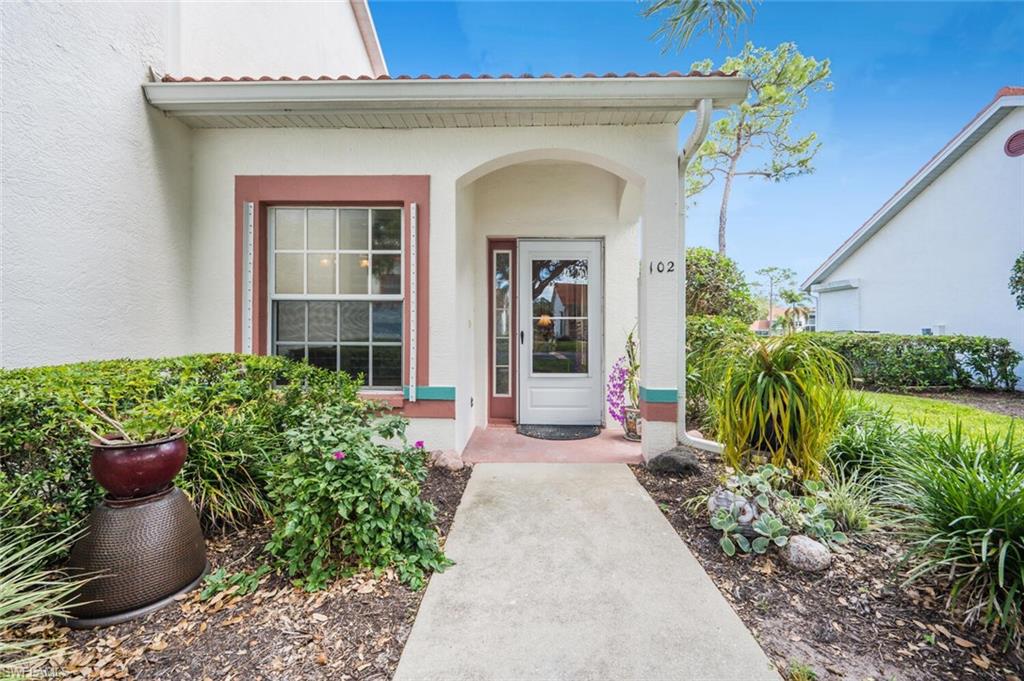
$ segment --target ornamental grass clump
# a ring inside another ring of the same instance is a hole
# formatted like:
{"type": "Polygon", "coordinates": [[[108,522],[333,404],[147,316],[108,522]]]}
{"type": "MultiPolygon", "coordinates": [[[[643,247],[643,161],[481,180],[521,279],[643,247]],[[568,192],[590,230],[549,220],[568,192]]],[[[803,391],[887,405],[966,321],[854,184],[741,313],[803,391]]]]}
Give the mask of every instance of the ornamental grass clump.
{"type": "Polygon", "coordinates": [[[1024,641],[1024,629],[1021,625],[1022,600],[1024,596],[1024,442],[1014,437],[1013,426],[1005,434],[966,438],[958,421],[943,436],[923,431],[917,434],[913,448],[888,462],[895,479],[890,492],[903,529],[910,543],[908,582],[928,577],[943,580],[949,585],[947,605],[963,615],[965,624],[979,623],[1004,632],[1006,644],[1020,650],[1024,641]]]}
{"type": "Polygon", "coordinates": [[[43,667],[47,661],[61,654],[62,648],[49,640],[36,637],[33,633],[13,635],[16,630],[36,624],[45,618],[66,616],[78,588],[84,580],[70,578],[61,571],[47,565],[67,551],[80,533],[65,530],[54,534],[39,534],[36,518],[25,522],[16,519],[16,494],[29,494],[26,490],[15,489],[11,494],[0,495],[0,678],[42,678],[43,667]]]}
{"type": "Polygon", "coordinates": [[[844,414],[845,390],[849,383],[849,370],[844,360],[837,354],[817,344],[810,334],[795,334],[723,344],[709,363],[710,376],[721,387],[711,399],[718,439],[723,444],[726,463],[739,470],[750,470],[752,466],[765,462],[788,469],[797,480],[818,479],[827,447],[844,414]]]}

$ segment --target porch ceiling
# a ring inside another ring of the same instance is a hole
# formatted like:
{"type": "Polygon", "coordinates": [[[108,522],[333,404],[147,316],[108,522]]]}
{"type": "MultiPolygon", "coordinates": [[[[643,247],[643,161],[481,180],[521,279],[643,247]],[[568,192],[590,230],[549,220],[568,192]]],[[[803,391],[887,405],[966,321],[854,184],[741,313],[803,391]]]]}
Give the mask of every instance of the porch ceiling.
{"type": "Polygon", "coordinates": [[[142,85],[149,104],[193,128],[441,128],[675,124],[702,99],[712,98],[717,106],[728,106],[743,101],[750,81],[744,78],[721,74],[703,75],[590,76],[543,78],[524,77],[408,79],[224,80],[164,77],[161,81],[142,85]]]}

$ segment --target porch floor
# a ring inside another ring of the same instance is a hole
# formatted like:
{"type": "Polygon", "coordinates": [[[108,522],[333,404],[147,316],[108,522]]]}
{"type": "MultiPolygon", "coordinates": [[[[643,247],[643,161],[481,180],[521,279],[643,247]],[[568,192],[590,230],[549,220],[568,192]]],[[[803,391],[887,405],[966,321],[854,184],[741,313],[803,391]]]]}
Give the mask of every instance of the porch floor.
{"type": "Polygon", "coordinates": [[[639,463],[643,461],[640,443],[627,440],[618,428],[603,428],[598,436],[582,440],[542,440],[518,434],[514,425],[493,425],[475,429],[462,455],[463,460],[468,463],[639,463]]]}

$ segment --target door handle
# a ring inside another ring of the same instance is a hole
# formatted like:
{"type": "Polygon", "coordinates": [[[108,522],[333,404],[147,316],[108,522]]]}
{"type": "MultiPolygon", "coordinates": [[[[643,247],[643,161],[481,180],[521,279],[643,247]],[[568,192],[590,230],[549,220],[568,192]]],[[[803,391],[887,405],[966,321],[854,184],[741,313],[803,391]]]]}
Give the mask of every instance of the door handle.
{"type": "Polygon", "coordinates": [[[519,336],[520,334],[520,343],[523,344],[524,342],[524,331],[521,330],[519,336]]]}

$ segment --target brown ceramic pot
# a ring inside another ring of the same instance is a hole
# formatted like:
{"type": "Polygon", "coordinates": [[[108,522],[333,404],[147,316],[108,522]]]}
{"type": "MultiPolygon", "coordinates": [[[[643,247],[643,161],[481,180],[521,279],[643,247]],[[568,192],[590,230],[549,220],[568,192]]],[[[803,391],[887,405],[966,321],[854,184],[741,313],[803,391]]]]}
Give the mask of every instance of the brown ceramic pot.
{"type": "MultiPolygon", "coordinates": [[[[175,476],[181,470],[187,455],[187,444],[184,438],[185,430],[175,428],[168,437],[143,443],[114,442],[108,445],[97,440],[90,441],[92,448],[91,469],[95,480],[115,498],[131,498],[153,494],[168,487],[175,476]]],[[[116,436],[108,436],[107,440],[114,440],[116,436]]]]}
{"type": "Polygon", "coordinates": [[[640,413],[639,409],[631,407],[624,407],[624,417],[623,426],[626,440],[641,441],[640,426],[640,413]]]}

